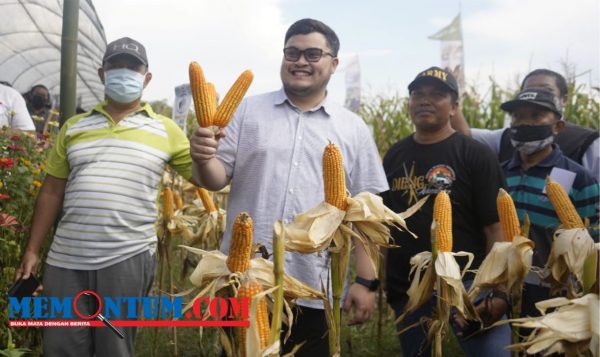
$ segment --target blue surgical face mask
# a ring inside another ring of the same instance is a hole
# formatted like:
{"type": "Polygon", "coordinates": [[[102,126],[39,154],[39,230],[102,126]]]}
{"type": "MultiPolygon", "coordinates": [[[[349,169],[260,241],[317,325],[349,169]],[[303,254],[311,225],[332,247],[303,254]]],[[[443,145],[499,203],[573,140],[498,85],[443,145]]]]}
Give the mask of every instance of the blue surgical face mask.
{"type": "Polygon", "coordinates": [[[135,71],[125,68],[121,68],[117,69],[112,69],[105,72],[105,94],[116,102],[123,103],[130,103],[141,97],[144,86],[145,75],[135,71]]]}

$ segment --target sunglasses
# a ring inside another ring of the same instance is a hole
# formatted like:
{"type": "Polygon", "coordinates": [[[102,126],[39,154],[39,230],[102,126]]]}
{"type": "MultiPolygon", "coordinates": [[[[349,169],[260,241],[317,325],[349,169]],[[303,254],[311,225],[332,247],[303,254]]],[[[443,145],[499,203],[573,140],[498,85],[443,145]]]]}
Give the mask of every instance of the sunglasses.
{"type": "Polygon", "coordinates": [[[317,48],[308,48],[304,50],[301,50],[295,47],[287,47],[283,49],[284,55],[285,60],[289,61],[294,62],[298,61],[303,54],[305,58],[308,62],[317,62],[321,59],[323,55],[328,55],[332,57],[336,57],[334,55],[321,49],[317,48]]]}

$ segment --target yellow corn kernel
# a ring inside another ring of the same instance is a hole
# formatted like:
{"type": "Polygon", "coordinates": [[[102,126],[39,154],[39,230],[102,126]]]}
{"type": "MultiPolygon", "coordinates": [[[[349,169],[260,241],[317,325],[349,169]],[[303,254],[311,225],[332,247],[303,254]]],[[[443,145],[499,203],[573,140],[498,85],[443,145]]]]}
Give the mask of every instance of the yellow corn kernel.
{"type": "Polygon", "coordinates": [[[514,236],[520,235],[521,231],[517,213],[514,203],[511,196],[507,193],[504,189],[500,188],[499,193],[497,197],[497,209],[499,217],[500,223],[502,227],[504,237],[504,241],[512,241],[514,236]]]}
{"type": "Polygon", "coordinates": [[[245,70],[238,78],[227,93],[218,107],[213,119],[213,124],[221,128],[225,127],[228,123],[242,100],[253,80],[253,73],[249,70],[245,70]]]}
{"type": "Polygon", "coordinates": [[[168,220],[172,219],[174,215],[174,199],[172,191],[169,187],[165,187],[162,192],[163,204],[163,219],[168,220]]]}
{"type": "Polygon", "coordinates": [[[567,229],[578,228],[585,228],[585,226],[575,207],[571,201],[568,195],[563,188],[558,182],[554,181],[547,177],[546,182],[546,189],[547,195],[558,216],[563,228],[567,229]]]}
{"type": "Polygon", "coordinates": [[[323,173],[325,197],[325,202],[326,202],[342,210],[347,210],[347,194],[346,189],[345,174],[342,155],[337,145],[330,143],[325,148],[323,155],[323,173]]]}
{"type": "Polygon", "coordinates": [[[182,209],[183,207],[183,201],[181,196],[178,191],[173,191],[174,205],[176,209],[182,209]]]}
{"type": "Polygon", "coordinates": [[[212,121],[217,109],[217,94],[216,89],[213,83],[209,82],[207,82],[207,87],[209,95],[209,115],[212,121]]]}
{"type": "Polygon", "coordinates": [[[196,115],[198,123],[201,127],[208,127],[212,125],[212,117],[210,112],[211,102],[210,98],[211,98],[203,71],[200,65],[196,62],[191,62],[189,66],[190,87],[191,89],[196,115]]]}
{"type": "Polygon", "coordinates": [[[249,267],[252,249],[253,239],[253,222],[250,216],[245,212],[241,212],[236,218],[233,224],[232,231],[229,253],[226,262],[227,266],[232,273],[239,272],[245,272],[249,267]]]}
{"type": "MultiPolygon", "coordinates": [[[[260,339],[260,346],[262,350],[267,347],[270,331],[267,304],[265,297],[259,299],[255,316],[260,339]]],[[[241,286],[238,291],[238,299],[246,297],[250,300],[255,296],[263,291],[262,285],[255,281],[248,281],[241,286]]],[[[242,352],[242,356],[245,356],[245,347],[246,329],[241,327],[240,332],[239,341],[240,351],[242,352]]]]}
{"type": "Polygon", "coordinates": [[[209,212],[213,212],[217,210],[213,200],[209,193],[206,189],[202,188],[198,188],[196,192],[198,196],[201,200],[206,211],[209,212]]]}
{"type": "Polygon", "coordinates": [[[449,196],[446,191],[440,191],[436,196],[433,209],[433,219],[437,222],[436,235],[437,248],[438,252],[451,252],[453,243],[452,228],[452,209],[449,196]]]}

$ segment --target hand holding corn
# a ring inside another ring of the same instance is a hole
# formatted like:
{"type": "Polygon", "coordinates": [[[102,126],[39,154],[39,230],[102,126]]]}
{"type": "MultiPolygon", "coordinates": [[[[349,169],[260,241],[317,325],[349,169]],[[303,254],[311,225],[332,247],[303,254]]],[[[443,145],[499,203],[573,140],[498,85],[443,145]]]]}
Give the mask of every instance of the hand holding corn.
{"type": "Polygon", "coordinates": [[[216,133],[208,128],[198,127],[194,132],[190,140],[190,153],[192,158],[198,165],[202,166],[214,158],[215,158],[218,146],[218,141],[226,135],[222,129],[216,133]]]}

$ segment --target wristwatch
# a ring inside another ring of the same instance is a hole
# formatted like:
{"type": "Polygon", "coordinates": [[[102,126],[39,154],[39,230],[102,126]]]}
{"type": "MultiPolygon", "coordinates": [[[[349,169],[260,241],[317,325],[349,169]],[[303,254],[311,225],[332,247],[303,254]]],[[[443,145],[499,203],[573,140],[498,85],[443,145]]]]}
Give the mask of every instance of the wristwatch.
{"type": "Polygon", "coordinates": [[[380,282],[377,278],[372,280],[365,279],[359,276],[356,276],[355,283],[362,285],[366,287],[371,291],[375,291],[378,289],[380,282]]]}

